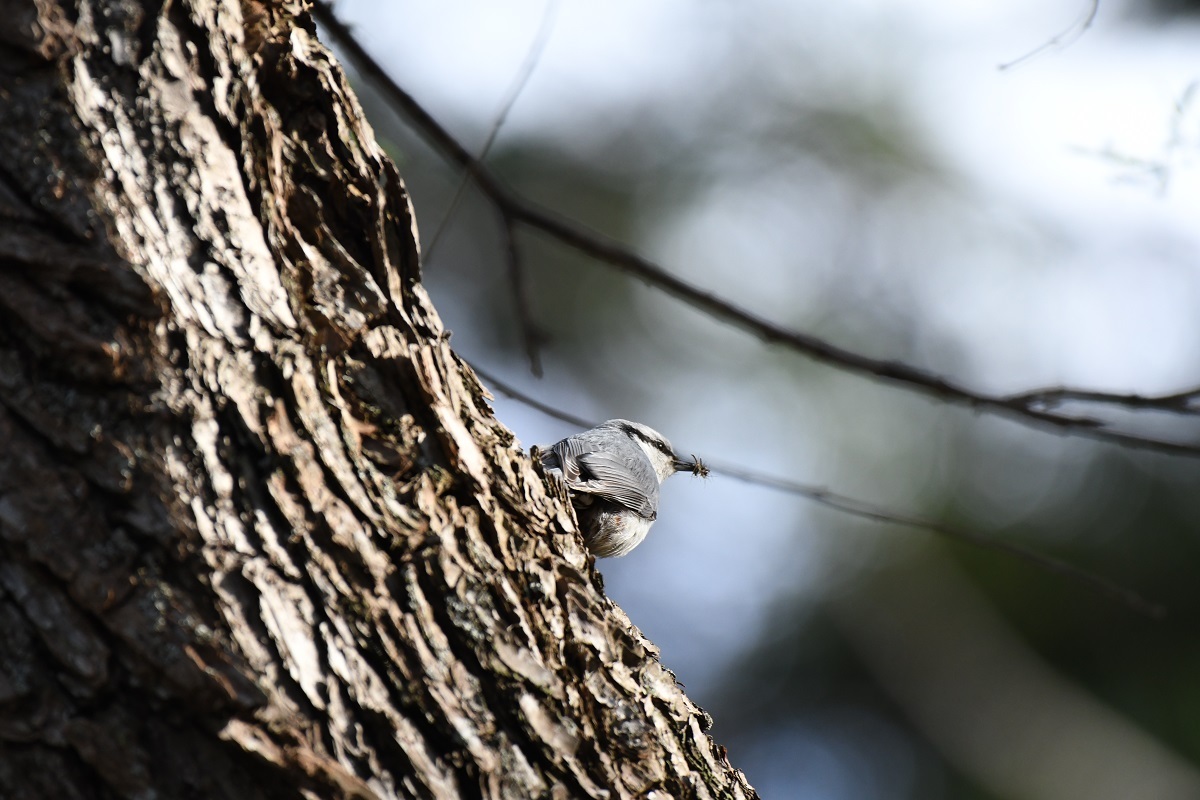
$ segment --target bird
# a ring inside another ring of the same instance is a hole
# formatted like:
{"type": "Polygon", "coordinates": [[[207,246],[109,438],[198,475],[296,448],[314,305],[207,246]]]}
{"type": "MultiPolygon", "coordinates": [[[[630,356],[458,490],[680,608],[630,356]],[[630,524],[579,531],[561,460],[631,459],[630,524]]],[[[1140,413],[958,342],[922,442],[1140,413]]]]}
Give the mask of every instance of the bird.
{"type": "Polygon", "coordinates": [[[688,459],[677,454],[668,440],[660,433],[644,425],[624,419],[611,419],[591,429],[567,437],[547,448],[538,448],[537,455],[547,474],[567,488],[589,551],[597,557],[616,557],[628,554],[644,540],[657,515],[660,483],[677,472],[687,471],[706,477],[709,469],[695,455],[688,459]]]}

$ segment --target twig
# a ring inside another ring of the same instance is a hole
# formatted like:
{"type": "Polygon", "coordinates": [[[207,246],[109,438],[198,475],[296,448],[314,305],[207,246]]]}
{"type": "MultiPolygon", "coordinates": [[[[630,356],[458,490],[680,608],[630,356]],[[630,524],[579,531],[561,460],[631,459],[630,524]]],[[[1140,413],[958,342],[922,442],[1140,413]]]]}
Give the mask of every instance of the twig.
{"type": "MultiPolygon", "coordinates": [[[[1095,439],[1121,445],[1177,455],[1200,456],[1200,445],[1169,441],[1111,430],[1095,418],[1039,409],[1019,395],[1009,397],[974,391],[946,378],[901,362],[873,358],[839,347],[817,337],[778,325],[666,272],[663,268],[579,223],[557,215],[510,191],[380,67],[362,48],[325,2],[317,2],[314,8],[317,19],[334,36],[365,77],[377,82],[383,92],[450,162],[468,171],[483,194],[503,210],[504,214],[620,270],[770,344],[781,345],[838,368],[902,386],[935,399],[1013,419],[1032,426],[1095,439]]],[[[1127,395],[1093,392],[1094,401],[1122,405],[1127,395]]]]}
{"type": "Polygon", "coordinates": [[[1150,396],[1135,394],[1116,394],[1063,387],[1052,387],[1007,396],[1005,400],[1029,407],[1053,408],[1065,402],[1100,403],[1137,410],[1153,410],[1171,413],[1196,415],[1200,408],[1193,404],[1200,403],[1200,387],[1164,395],[1150,396]]]}
{"type": "MultiPolygon", "coordinates": [[[[519,98],[542,56],[557,13],[558,0],[548,0],[538,30],[514,79],[501,103],[500,108],[482,147],[469,164],[464,166],[464,173],[446,210],[436,227],[423,256],[429,261],[443,232],[457,207],[475,164],[482,164],[489,153],[515,102],[519,98]]],[[[333,18],[332,8],[326,8],[324,3],[319,3],[319,10],[333,18]]],[[[322,24],[329,24],[322,18],[322,24]]]]}
{"type": "MultiPolygon", "coordinates": [[[[877,522],[923,530],[957,542],[1003,554],[1074,582],[1150,618],[1161,619],[1166,613],[1164,607],[1111,580],[1059,559],[1038,553],[1027,548],[919,516],[900,513],[821,487],[781,478],[723,462],[704,460],[710,472],[744,482],[799,496],[842,513],[877,522]]],[[[595,423],[546,404],[500,380],[471,363],[476,374],[499,392],[546,415],[583,429],[594,427],[595,423]]]]}
{"type": "Polygon", "coordinates": [[[498,391],[514,400],[538,411],[545,415],[581,429],[587,429],[595,427],[597,423],[561,410],[548,404],[544,403],[503,381],[471,362],[466,362],[469,367],[481,378],[498,391]]]}
{"type": "MultiPolygon", "coordinates": [[[[449,205],[435,229],[424,254],[427,263],[432,260],[435,248],[455,211],[476,165],[484,162],[517,99],[521,94],[540,60],[549,39],[558,6],[557,0],[548,0],[538,30],[508,91],[486,139],[472,163],[466,167],[449,205]]],[[[523,265],[518,253],[513,218],[495,203],[498,209],[506,246],[506,259],[518,324],[532,374],[539,378],[543,375],[540,350],[546,336],[535,323],[523,265]]]]}
{"type": "Polygon", "coordinates": [[[506,263],[523,342],[532,374],[540,379],[543,375],[540,351],[546,337],[535,321],[528,292],[528,286],[512,221],[504,214],[503,209],[498,209],[502,218],[501,228],[504,234],[506,263]]]}
{"type": "Polygon", "coordinates": [[[1091,0],[1089,8],[1080,21],[1073,24],[1036,48],[1011,61],[998,65],[999,71],[1008,70],[1053,48],[1065,46],[1079,39],[1093,24],[1099,10],[1099,0],[1091,0]]]}

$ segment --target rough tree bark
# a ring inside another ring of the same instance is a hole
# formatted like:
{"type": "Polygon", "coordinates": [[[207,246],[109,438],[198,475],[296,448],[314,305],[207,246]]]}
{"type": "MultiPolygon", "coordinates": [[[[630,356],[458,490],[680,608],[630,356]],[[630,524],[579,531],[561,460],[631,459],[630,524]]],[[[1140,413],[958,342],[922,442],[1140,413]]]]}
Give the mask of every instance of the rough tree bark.
{"type": "Polygon", "coordinates": [[[0,798],[531,797],[752,797],[753,791],[706,734],[708,717],[687,699],[650,644],[604,594],[568,512],[487,406],[481,386],[457,357],[421,285],[411,210],[398,174],[378,147],[337,64],[320,44],[303,2],[0,0],[0,798]]]}

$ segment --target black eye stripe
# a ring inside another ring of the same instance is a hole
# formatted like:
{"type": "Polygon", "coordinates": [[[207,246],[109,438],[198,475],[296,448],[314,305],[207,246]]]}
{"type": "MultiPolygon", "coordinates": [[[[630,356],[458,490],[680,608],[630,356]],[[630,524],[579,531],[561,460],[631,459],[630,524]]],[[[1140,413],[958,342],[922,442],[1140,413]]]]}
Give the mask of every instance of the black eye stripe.
{"type": "Polygon", "coordinates": [[[673,456],[674,454],[671,448],[661,440],[645,436],[642,432],[634,428],[630,428],[626,430],[628,434],[639,439],[665,454],[673,456]]]}

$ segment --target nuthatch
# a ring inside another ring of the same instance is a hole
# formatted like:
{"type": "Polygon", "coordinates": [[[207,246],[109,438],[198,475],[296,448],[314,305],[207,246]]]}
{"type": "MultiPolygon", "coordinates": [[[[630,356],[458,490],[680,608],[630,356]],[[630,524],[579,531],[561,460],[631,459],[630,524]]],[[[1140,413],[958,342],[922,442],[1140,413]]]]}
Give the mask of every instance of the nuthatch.
{"type": "Polygon", "coordinates": [[[612,557],[626,555],[644,540],[656,516],[661,482],[678,471],[688,471],[704,477],[709,472],[699,458],[686,459],[676,454],[668,440],[661,434],[647,426],[621,419],[613,419],[589,430],[566,438],[540,453],[541,462],[548,473],[567,487],[583,532],[586,546],[597,557],[612,557]]]}

